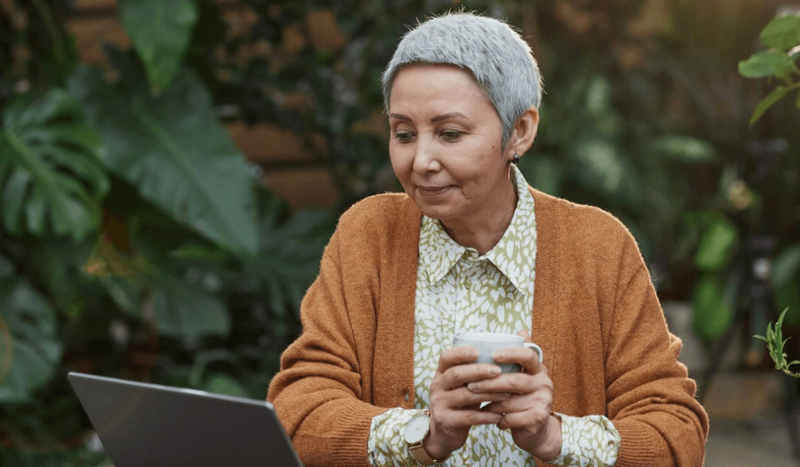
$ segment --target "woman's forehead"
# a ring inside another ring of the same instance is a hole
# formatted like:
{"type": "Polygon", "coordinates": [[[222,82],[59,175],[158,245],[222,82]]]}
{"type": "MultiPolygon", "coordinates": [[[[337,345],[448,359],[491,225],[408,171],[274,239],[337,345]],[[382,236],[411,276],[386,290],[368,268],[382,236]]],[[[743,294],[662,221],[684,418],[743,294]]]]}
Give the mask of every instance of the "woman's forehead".
{"type": "Polygon", "coordinates": [[[393,92],[398,89],[398,80],[403,82],[414,81],[414,82],[423,81],[429,86],[436,86],[445,87],[457,84],[474,87],[480,89],[474,77],[470,71],[451,64],[441,64],[422,63],[418,64],[409,64],[400,69],[395,78],[392,89],[393,92]]]}
{"type": "Polygon", "coordinates": [[[493,106],[475,80],[471,73],[456,66],[440,64],[415,64],[406,66],[398,72],[393,84],[389,108],[389,114],[399,113],[406,114],[410,112],[418,114],[423,113],[437,112],[441,114],[458,114],[469,117],[471,113],[484,111],[487,107],[493,111],[493,106]]]}

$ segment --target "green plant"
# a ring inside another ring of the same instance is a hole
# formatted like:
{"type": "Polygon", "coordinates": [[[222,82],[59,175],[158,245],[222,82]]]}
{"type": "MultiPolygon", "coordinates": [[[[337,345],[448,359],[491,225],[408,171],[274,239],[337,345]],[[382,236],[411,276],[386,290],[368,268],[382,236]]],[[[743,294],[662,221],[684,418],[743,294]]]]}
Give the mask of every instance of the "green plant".
{"type": "MultiPolygon", "coordinates": [[[[788,307],[787,323],[796,323],[798,270],[791,267],[791,252],[798,241],[796,205],[798,190],[794,179],[798,173],[797,141],[790,132],[784,137],[779,129],[793,125],[796,114],[775,111],[769,114],[770,125],[752,126],[764,116],[771,103],[756,86],[742,87],[741,77],[771,77],[767,83],[797,81],[792,48],[797,45],[798,17],[783,16],[770,21],[767,27],[752,21],[747,28],[758,26],[763,44],[774,49],[754,54],[750,59],[739,63],[739,74],[732,76],[714,70],[721,61],[737,61],[751,45],[745,41],[737,47],[731,47],[740,39],[726,36],[724,46],[692,26],[697,20],[685,16],[678,23],[688,30],[695,48],[685,51],[692,64],[676,72],[704,117],[694,120],[718,155],[718,162],[707,167],[702,183],[695,183],[694,201],[683,215],[673,251],[676,264],[685,264],[685,273],[694,282],[691,295],[694,307],[694,329],[714,355],[734,337],[732,324],[748,322],[752,330],[763,329],[771,314],[770,299],[781,309],[788,307]],[[776,64],[779,59],[788,61],[788,75],[776,64]],[[709,56],[709,44],[716,46],[716,53],[709,56]],[[760,101],[752,112],[754,98],[760,101]]],[[[750,346],[748,356],[748,364],[757,364],[760,349],[750,346]]],[[[727,20],[733,24],[744,23],[743,17],[731,15],[727,20]]]]}
{"type": "Polygon", "coordinates": [[[17,235],[26,232],[41,237],[51,232],[57,235],[68,235],[79,241],[101,225],[100,201],[109,190],[109,182],[100,160],[100,139],[95,131],[83,121],[82,110],[78,102],[62,90],[54,89],[32,103],[29,96],[21,96],[6,107],[3,113],[3,131],[0,141],[0,188],[4,194],[3,225],[10,234],[17,235]]]}
{"type": "MultiPolygon", "coordinates": [[[[333,214],[325,210],[293,212],[258,180],[221,125],[214,97],[185,58],[197,22],[208,21],[207,1],[120,1],[123,22],[135,48],[129,52],[107,48],[110,68],[102,70],[42,54],[35,57],[42,69],[61,66],[49,79],[18,74],[14,78],[30,83],[31,91],[3,97],[0,127],[0,426],[0,465],[95,465],[105,459],[79,450],[90,426],[65,378],[67,371],[76,370],[179,385],[263,399],[280,353],[299,332],[299,299],[316,274],[319,258],[334,226],[333,214]],[[175,28],[153,28],[150,19],[161,14],[180,24],[175,28]],[[37,450],[59,452],[36,454],[37,450]]],[[[39,1],[31,11],[31,28],[44,21],[60,43],[69,43],[54,2],[39,1]]],[[[6,72],[20,64],[0,62],[6,72]]],[[[0,34],[0,51],[7,45],[0,34]]]]}
{"type": "MultiPolygon", "coordinates": [[[[750,121],[751,126],[757,122],[768,109],[792,91],[800,88],[800,71],[795,64],[800,52],[800,16],[793,15],[777,16],[763,28],[759,39],[768,50],[756,53],[746,60],[740,62],[738,66],[739,73],[744,77],[756,79],[763,78],[774,78],[783,82],[760,101],[753,112],[750,121]]],[[[800,109],[800,92],[795,106],[800,109]]]]}
{"type": "MultiPolygon", "coordinates": [[[[767,78],[772,84],[775,80],[782,82],[757,104],[750,119],[751,127],[760,120],[770,108],[793,91],[800,88],[800,71],[795,63],[800,52],[800,16],[792,15],[777,16],[766,25],[760,34],[760,40],[768,50],[756,53],[748,59],[740,62],[738,68],[741,76],[754,79],[767,78]]],[[[769,353],[777,368],[792,377],[800,377],[800,375],[791,371],[790,367],[799,361],[787,362],[787,355],[784,351],[784,346],[789,339],[782,339],[784,317],[796,325],[800,319],[797,311],[800,306],[800,240],[783,247],[771,261],[770,284],[779,307],[784,309],[774,327],[769,323],[765,336],[754,336],[766,342],[769,353]]],[[[800,109],[800,93],[798,93],[795,107],[800,109]]]]}
{"type": "MultiPolygon", "coordinates": [[[[770,81],[778,80],[783,81],[758,103],[752,114],[750,121],[751,126],[761,119],[768,110],[792,91],[800,88],[800,73],[795,62],[800,54],[800,16],[792,15],[777,16],[765,26],[760,35],[761,42],[768,50],[756,53],[748,59],[739,63],[739,72],[743,77],[756,79],[765,77],[770,81]]],[[[798,310],[800,303],[798,288],[800,284],[800,241],[782,249],[772,261],[771,284],[780,307],[798,310]]],[[[800,319],[799,311],[794,311],[790,316],[790,322],[797,323],[800,319]]],[[[800,109],[800,92],[798,92],[795,106],[800,109]]]]}
{"type": "Polygon", "coordinates": [[[786,308],[781,314],[773,329],[771,321],[766,329],[766,336],[757,335],[753,336],[758,339],[763,340],[766,344],[771,358],[775,364],[775,368],[790,376],[796,378],[800,378],[800,373],[792,372],[790,367],[797,364],[800,364],[800,360],[795,360],[788,362],[786,353],[784,353],[784,347],[789,338],[783,339],[782,330],[783,320],[788,310],[786,308]]]}
{"type": "Polygon", "coordinates": [[[146,68],[149,82],[157,92],[164,90],[178,72],[190,41],[198,19],[198,6],[194,0],[176,0],[169,2],[158,0],[120,0],[119,4],[121,20],[146,68]]]}

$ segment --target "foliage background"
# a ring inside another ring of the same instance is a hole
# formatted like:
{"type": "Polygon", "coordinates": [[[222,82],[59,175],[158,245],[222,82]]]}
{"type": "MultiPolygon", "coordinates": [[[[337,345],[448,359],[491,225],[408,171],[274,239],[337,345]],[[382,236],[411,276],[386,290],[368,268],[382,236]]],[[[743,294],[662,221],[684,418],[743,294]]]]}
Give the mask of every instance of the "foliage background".
{"type": "Polygon", "coordinates": [[[338,214],[364,195],[399,189],[388,165],[386,128],[378,79],[405,27],[428,14],[463,7],[506,19],[520,28],[536,54],[546,82],[539,138],[519,165],[533,185],[545,192],[610,210],[630,228],[640,243],[661,299],[693,301],[694,329],[711,353],[730,338],[748,342],[740,364],[757,369],[766,362],[763,346],[751,346],[749,338],[788,305],[787,326],[800,322],[800,146],[795,101],[780,101],[750,128],[750,116],[757,103],[775,86],[774,79],[746,80],[737,73],[737,63],[764,49],[758,33],[780,11],[781,3],[769,0],[663,0],[421,1],[119,0],[115,12],[132,47],[104,45],[105,60],[87,65],[67,25],[82,3],[64,0],[0,1],[0,114],[0,350],[0,462],[4,465],[90,465],[103,460],[81,449],[90,426],[64,378],[71,369],[263,399],[281,351],[299,332],[298,308],[338,214]],[[262,181],[267,166],[247,161],[225,130],[230,122],[275,125],[288,131],[311,157],[306,163],[329,170],[340,196],[326,209],[293,210],[262,181]]]}

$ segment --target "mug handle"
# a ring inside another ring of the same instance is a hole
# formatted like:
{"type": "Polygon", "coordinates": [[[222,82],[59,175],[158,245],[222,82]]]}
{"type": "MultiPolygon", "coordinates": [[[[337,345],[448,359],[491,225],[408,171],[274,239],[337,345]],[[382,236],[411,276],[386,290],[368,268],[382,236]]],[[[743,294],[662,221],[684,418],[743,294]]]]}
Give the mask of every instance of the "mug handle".
{"type": "Polygon", "coordinates": [[[524,342],[524,347],[532,349],[536,352],[539,358],[540,362],[543,362],[543,352],[542,350],[537,344],[524,342]]]}

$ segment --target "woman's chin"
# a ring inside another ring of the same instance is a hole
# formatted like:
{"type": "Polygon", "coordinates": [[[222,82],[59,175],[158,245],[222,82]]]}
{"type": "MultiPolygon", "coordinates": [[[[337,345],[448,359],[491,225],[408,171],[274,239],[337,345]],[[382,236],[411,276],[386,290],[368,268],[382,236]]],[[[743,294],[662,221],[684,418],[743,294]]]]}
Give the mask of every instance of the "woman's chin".
{"type": "Polygon", "coordinates": [[[441,222],[445,223],[455,217],[455,211],[452,206],[442,205],[424,205],[420,206],[420,203],[417,203],[421,209],[423,214],[429,218],[441,221],[441,222]]]}

